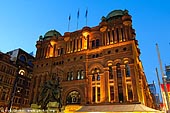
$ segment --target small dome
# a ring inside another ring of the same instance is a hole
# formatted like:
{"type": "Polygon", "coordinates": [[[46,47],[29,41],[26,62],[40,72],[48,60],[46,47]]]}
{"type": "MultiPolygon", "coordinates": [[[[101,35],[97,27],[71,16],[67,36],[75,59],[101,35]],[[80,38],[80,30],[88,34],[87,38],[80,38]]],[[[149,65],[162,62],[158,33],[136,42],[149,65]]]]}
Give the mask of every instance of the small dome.
{"type": "Polygon", "coordinates": [[[44,39],[48,38],[47,39],[50,37],[56,36],[57,37],[61,36],[61,35],[58,31],[54,30],[52,30],[48,31],[44,36],[44,39]]]}
{"type": "Polygon", "coordinates": [[[119,16],[120,16],[124,15],[124,11],[120,10],[114,10],[110,12],[106,17],[108,19],[112,17],[119,16]]]}

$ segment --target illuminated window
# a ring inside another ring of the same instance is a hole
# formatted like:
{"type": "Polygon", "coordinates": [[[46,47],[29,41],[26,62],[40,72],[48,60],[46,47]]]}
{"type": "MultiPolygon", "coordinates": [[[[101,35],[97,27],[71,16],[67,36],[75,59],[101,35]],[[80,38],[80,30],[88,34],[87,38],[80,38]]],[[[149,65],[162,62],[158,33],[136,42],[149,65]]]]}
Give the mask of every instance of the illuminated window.
{"type": "Polygon", "coordinates": [[[21,75],[25,75],[25,71],[24,70],[20,70],[19,73],[21,75]]]}
{"type": "Polygon", "coordinates": [[[82,69],[80,73],[81,73],[81,79],[84,79],[84,71],[82,69]]]}
{"type": "Polygon", "coordinates": [[[77,74],[77,78],[79,81],[80,77],[80,71],[78,69],[77,74]]]}

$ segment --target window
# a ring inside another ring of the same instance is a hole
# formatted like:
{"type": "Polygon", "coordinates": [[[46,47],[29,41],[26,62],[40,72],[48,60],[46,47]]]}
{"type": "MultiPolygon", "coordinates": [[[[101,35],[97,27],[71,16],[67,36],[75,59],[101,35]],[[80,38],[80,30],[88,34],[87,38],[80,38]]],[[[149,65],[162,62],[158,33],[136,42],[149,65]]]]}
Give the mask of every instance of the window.
{"type": "Polygon", "coordinates": [[[81,79],[84,79],[84,72],[85,71],[81,70],[81,79]]]}
{"type": "Polygon", "coordinates": [[[100,81],[100,76],[98,72],[97,77],[97,81],[100,81]]]}
{"type": "Polygon", "coordinates": [[[99,47],[100,43],[99,44],[99,39],[97,39],[96,42],[96,47],[99,47]]]}
{"type": "Polygon", "coordinates": [[[20,75],[25,75],[25,71],[21,69],[19,72],[20,75]]]}
{"type": "Polygon", "coordinates": [[[31,60],[29,60],[28,63],[30,66],[33,66],[33,64],[31,60]]]}
{"type": "Polygon", "coordinates": [[[67,79],[69,82],[70,78],[70,72],[68,72],[67,75],[67,79]]]}
{"type": "Polygon", "coordinates": [[[116,65],[117,77],[120,78],[122,77],[121,72],[120,63],[119,63],[117,64],[116,65]]]}
{"type": "Polygon", "coordinates": [[[110,86],[110,100],[113,101],[114,99],[114,86],[110,86]]]}
{"type": "Polygon", "coordinates": [[[23,55],[21,55],[19,59],[24,62],[26,62],[26,57],[23,55]]]}
{"type": "Polygon", "coordinates": [[[109,66],[109,79],[113,79],[113,73],[112,66],[109,66]]]}
{"type": "Polygon", "coordinates": [[[125,67],[126,77],[130,77],[130,68],[128,64],[125,64],[125,67]]]}
{"type": "Polygon", "coordinates": [[[62,47],[60,52],[62,56],[63,53],[64,55],[64,49],[62,47]]]}
{"type": "Polygon", "coordinates": [[[71,73],[70,79],[73,80],[73,70],[71,73]]]}
{"type": "Polygon", "coordinates": [[[95,48],[95,40],[93,40],[92,43],[92,48],[95,48]]]}
{"type": "Polygon", "coordinates": [[[96,98],[95,100],[95,94],[96,90],[95,87],[92,87],[92,102],[95,102],[96,98]]]}
{"type": "Polygon", "coordinates": [[[93,73],[92,80],[93,81],[95,81],[95,75],[93,73]]]}
{"type": "Polygon", "coordinates": [[[100,99],[100,87],[97,87],[97,100],[99,103],[100,99]]]}
{"type": "Polygon", "coordinates": [[[79,81],[80,77],[80,71],[78,69],[77,74],[77,78],[79,81]]]}
{"type": "Polygon", "coordinates": [[[128,100],[133,100],[133,99],[132,86],[129,84],[127,84],[128,96],[128,100]]]}
{"type": "Polygon", "coordinates": [[[5,100],[6,94],[6,92],[2,92],[1,99],[1,100],[5,100]]]}
{"type": "Polygon", "coordinates": [[[108,54],[111,54],[111,51],[108,51],[108,54]]]}

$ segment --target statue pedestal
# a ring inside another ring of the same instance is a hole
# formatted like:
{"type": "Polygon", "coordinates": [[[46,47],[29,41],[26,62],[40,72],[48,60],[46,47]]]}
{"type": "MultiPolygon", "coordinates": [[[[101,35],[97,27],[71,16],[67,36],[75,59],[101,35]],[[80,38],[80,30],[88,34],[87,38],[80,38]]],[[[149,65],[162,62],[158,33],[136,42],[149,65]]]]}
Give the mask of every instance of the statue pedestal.
{"type": "Polygon", "coordinates": [[[32,111],[30,112],[34,113],[38,113],[36,112],[43,113],[44,113],[44,110],[41,110],[41,105],[33,104],[31,104],[31,107],[32,111]]]}
{"type": "Polygon", "coordinates": [[[58,110],[59,103],[57,102],[49,102],[47,105],[47,113],[59,113],[59,108],[58,110]]]}

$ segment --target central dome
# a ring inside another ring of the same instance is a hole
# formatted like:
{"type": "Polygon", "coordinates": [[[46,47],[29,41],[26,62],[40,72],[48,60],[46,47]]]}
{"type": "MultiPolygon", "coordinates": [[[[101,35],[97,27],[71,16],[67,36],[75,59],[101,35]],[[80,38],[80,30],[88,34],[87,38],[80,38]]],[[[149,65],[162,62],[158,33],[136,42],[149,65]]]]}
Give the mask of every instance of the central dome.
{"type": "Polygon", "coordinates": [[[110,12],[106,17],[108,19],[112,17],[119,16],[120,16],[124,15],[124,11],[120,10],[114,10],[110,12]]]}
{"type": "Polygon", "coordinates": [[[62,35],[57,31],[55,30],[51,30],[47,32],[44,36],[44,38],[47,38],[55,36],[58,37],[62,35]]]}

